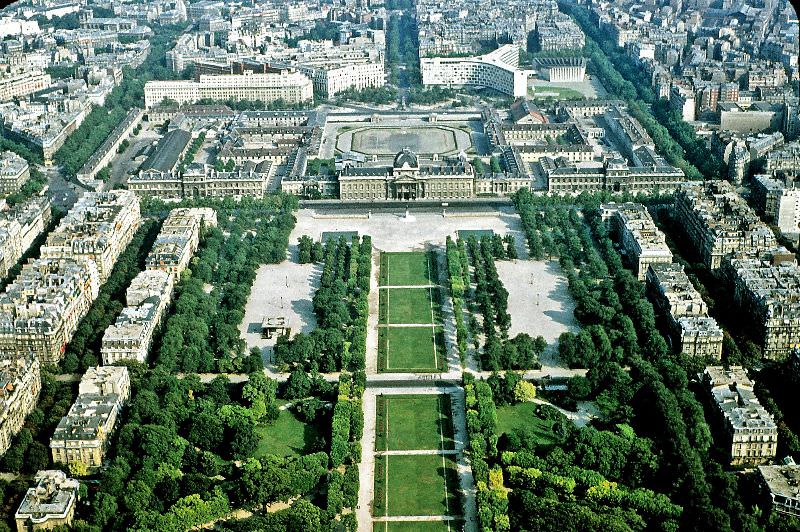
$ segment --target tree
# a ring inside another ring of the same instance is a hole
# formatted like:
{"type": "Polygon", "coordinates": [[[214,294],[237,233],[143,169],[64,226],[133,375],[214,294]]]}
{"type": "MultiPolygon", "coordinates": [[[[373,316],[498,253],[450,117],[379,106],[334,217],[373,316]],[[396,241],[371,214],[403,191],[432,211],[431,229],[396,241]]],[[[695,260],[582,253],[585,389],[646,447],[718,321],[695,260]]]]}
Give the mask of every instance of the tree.
{"type": "Polygon", "coordinates": [[[536,394],[536,390],[535,385],[528,381],[520,380],[516,385],[514,389],[514,400],[519,403],[520,402],[530,402],[535,398],[536,394]]]}
{"type": "Polygon", "coordinates": [[[287,382],[287,388],[285,392],[286,399],[299,399],[307,397],[309,394],[311,386],[311,382],[306,372],[299,368],[291,373],[287,382]]]}

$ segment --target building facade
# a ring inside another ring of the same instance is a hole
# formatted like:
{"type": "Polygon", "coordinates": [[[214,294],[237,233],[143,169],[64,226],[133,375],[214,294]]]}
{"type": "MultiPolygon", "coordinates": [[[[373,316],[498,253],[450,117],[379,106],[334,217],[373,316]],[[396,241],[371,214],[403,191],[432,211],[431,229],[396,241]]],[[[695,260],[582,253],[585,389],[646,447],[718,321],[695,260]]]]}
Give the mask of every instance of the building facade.
{"type": "Polygon", "coordinates": [[[721,366],[708,366],[703,373],[703,382],[718,413],[718,418],[722,427],[720,436],[725,445],[730,451],[731,465],[756,465],[769,463],[776,457],[778,435],[777,426],[772,418],[760,404],[753,391],[753,385],[742,366],[731,366],[728,370],[721,366]]]}
{"type": "Polygon", "coordinates": [[[269,103],[279,100],[292,104],[307,102],[313,100],[313,83],[308,77],[299,72],[283,71],[276,73],[255,74],[246,70],[242,75],[224,75],[214,76],[202,75],[199,80],[148,81],[145,85],[145,108],[150,109],[165,100],[171,100],[180,105],[207,99],[215,100],[258,101],[269,103]]]}
{"type": "Polygon", "coordinates": [[[6,195],[18,192],[30,176],[30,170],[27,161],[15,153],[10,151],[4,151],[0,153],[0,194],[6,195]]]}
{"type": "Polygon", "coordinates": [[[722,354],[723,332],[715,320],[708,316],[708,309],[699,292],[695,289],[681,265],[674,263],[661,263],[648,265],[646,278],[647,292],[656,309],[668,318],[670,329],[670,340],[677,351],[691,356],[712,357],[720,360],[722,354]]]}
{"type": "Polygon", "coordinates": [[[127,367],[121,366],[103,366],[88,369],[81,381],[78,396],[66,416],[61,419],[50,442],[51,455],[54,462],[66,464],[74,474],[83,475],[100,467],[120,412],[130,395],[130,379],[127,367]]]}
{"type": "Polygon", "coordinates": [[[23,427],[26,417],[35,407],[41,388],[39,360],[34,356],[28,355],[20,357],[6,358],[0,360],[0,413],[0,453],[5,453],[10,446],[13,438],[23,427]]]}
{"type": "Polygon", "coordinates": [[[631,266],[640,281],[645,280],[649,266],[656,264],[668,264],[672,263],[673,256],[667,245],[664,234],[658,229],[647,210],[642,204],[634,203],[609,203],[601,205],[601,217],[608,223],[612,233],[620,243],[631,266]]]}
{"type": "Polygon", "coordinates": [[[482,56],[448,58],[444,57],[420,58],[420,64],[423,86],[441,85],[448,86],[478,86],[491,88],[514,97],[527,97],[528,72],[519,69],[519,45],[508,44],[502,46],[496,50],[482,56]]]}

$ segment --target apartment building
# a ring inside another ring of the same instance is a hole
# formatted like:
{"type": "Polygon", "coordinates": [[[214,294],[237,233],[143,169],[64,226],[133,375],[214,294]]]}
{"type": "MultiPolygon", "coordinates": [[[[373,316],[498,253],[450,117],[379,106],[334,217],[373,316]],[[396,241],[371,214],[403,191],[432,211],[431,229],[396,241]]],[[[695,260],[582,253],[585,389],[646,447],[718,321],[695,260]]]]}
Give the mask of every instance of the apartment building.
{"type": "Polygon", "coordinates": [[[782,233],[789,235],[800,233],[800,190],[793,179],[783,180],[762,174],[754,176],[752,191],[754,200],[769,222],[775,224],[782,233]]]}
{"type": "Polygon", "coordinates": [[[338,66],[331,65],[327,66],[313,66],[297,65],[298,69],[312,79],[315,88],[323,98],[330,98],[341,92],[351,89],[356,90],[381,87],[386,83],[386,73],[382,62],[368,62],[364,63],[345,64],[338,66]]]}
{"type": "Polygon", "coordinates": [[[780,247],[771,229],[759,219],[757,215],[737,193],[730,183],[723,181],[708,181],[701,183],[685,183],[680,185],[675,193],[674,214],[677,222],[684,230],[706,266],[713,270],[719,270],[725,256],[735,253],[742,253],[754,255],[780,247]]]}
{"type": "Polygon", "coordinates": [[[38,360],[33,354],[11,358],[3,358],[0,362],[0,453],[4,453],[10,446],[13,438],[23,427],[26,417],[35,407],[41,389],[40,372],[40,365],[38,360]]]}
{"type": "Polygon", "coordinates": [[[123,366],[102,366],[89,368],[80,383],[78,396],[66,416],[61,419],[50,442],[52,458],[54,462],[66,464],[74,474],[83,475],[100,467],[120,412],[130,395],[130,380],[128,369],[123,366]]]}
{"type": "Polygon", "coordinates": [[[180,208],[173,209],[163,223],[159,234],[146,260],[146,266],[148,270],[161,270],[173,274],[178,278],[188,264],[199,244],[200,232],[202,227],[215,227],[217,223],[216,212],[210,208],[180,208]]]}
{"type": "Polygon", "coordinates": [[[718,413],[721,429],[719,436],[730,451],[731,465],[756,465],[770,463],[776,456],[778,434],[777,427],[772,418],[760,404],[753,391],[753,385],[742,366],[731,366],[728,370],[721,366],[708,366],[702,376],[704,384],[718,413]]]}
{"type": "Polygon", "coordinates": [[[557,51],[569,49],[582,49],[585,45],[585,35],[579,26],[568,16],[561,13],[559,13],[538,23],[536,29],[536,35],[539,51],[557,51]]]}
{"type": "Polygon", "coordinates": [[[785,359],[792,349],[800,347],[800,280],[800,269],[790,257],[791,262],[770,261],[751,258],[732,258],[724,261],[722,272],[732,289],[734,302],[742,313],[748,317],[754,335],[760,339],[764,357],[779,360],[785,359]]]}
{"type": "Polygon", "coordinates": [[[10,151],[2,151],[0,154],[0,194],[6,195],[18,192],[30,176],[30,171],[29,166],[26,160],[15,153],[10,151]]]}
{"type": "Polygon", "coordinates": [[[77,480],[67,477],[65,473],[59,470],[40,470],[34,477],[35,486],[28,489],[15,514],[16,532],[27,532],[31,530],[47,530],[59,527],[71,527],[74,515],[76,503],[78,501],[80,484],[77,480]]]}
{"type": "Polygon", "coordinates": [[[23,203],[17,205],[4,213],[0,213],[0,278],[4,278],[11,268],[15,266],[37,238],[44,232],[51,220],[51,207],[49,199],[45,196],[36,196],[23,203]]]}
{"type": "Polygon", "coordinates": [[[145,85],[145,108],[150,109],[165,100],[171,100],[180,105],[206,99],[216,100],[257,101],[268,103],[280,100],[290,104],[302,103],[313,99],[313,82],[303,73],[288,71],[258,74],[247,71],[240,75],[199,76],[199,80],[148,81],[145,85]]]}
{"type": "Polygon", "coordinates": [[[772,510],[780,514],[795,517],[800,517],[800,466],[793,463],[787,465],[762,465],[758,467],[759,478],[763,489],[768,496],[770,500],[772,510]]]}
{"type": "Polygon", "coordinates": [[[133,192],[124,190],[89,193],[83,195],[48,237],[46,242],[41,248],[41,258],[88,258],[96,264],[101,284],[107,280],[117,259],[130,242],[141,223],[141,218],[138,199],[133,192]]]}
{"type": "Polygon", "coordinates": [[[3,72],[0,76],[0,102],[12,101],[15,98],[23,98],[29,95],[49,87],[52,82],[50,75],[39,70],[30,70],[10,74],[3,72]]]}
{"type": "Polygon", "coordinates": [[[481,56],[461,57],[421,57],[420,64],[423,86],[441,85],[450,86],[469,86],[488,87],[514,97],[527,97],[528,72],[523,70],[519,69],[519,45],[507,44],[487,54],[481,56]]]}
{"type": "Polygon", "coordinates": [[[145,270],[137,275],[132,281],[126,293],[126,306],[112,325],[107,328],[102,339],[101,356],[104,366],[112,365],[124,360],[146,362],[154,334],[171,300],[175,276],[167,271],[157,270],[145,270]]]}
{"type": "Polygon", "coordinates": [[[95,262],[79,256],[74,259],[41,258],[26,264],[16,278],[0,296],[0,357],[18,357],[32,353],[37,356],[41,364],[56,364],[63,358],[67,342],[71,339],[81,318],[86,314],[99,293],[100,279],[95,262]]]}
{"type": "Polygon", "coordinates": [[[712,357],[720,360],[722,352],[723,332],[715,320],[708,316],[708,309],[699,292],[695,289],[681,265],[674,263],[657,263],[648,265],[646,277],[647,292],[657,311],[666,316],[670,326],[670,340],[677,351],[693,356],[712,357]]]}
{"type": "Polygon", "coordinates": [[[609,203],[601,205],[601,215],[603,220],[607,222],[612,234],[622,247],[624,255],[640,281],[645,280],[648,268],[652,264],[671,263],[673,259],[672,253],[667,246],[665,236],[656,226],[647,210],[642,204],[634,203],[609,203]]]}

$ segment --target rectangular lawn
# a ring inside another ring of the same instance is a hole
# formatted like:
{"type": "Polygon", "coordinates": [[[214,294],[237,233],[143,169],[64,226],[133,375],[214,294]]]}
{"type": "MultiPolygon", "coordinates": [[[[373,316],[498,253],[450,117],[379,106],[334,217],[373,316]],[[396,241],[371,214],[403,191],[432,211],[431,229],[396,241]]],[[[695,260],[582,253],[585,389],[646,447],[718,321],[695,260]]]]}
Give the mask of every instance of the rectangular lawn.
{"type": "Polygon", "coordinates": [[[438,292],[425,288],[406,288],[400,289],[391,288],[381,289],[379,303],[386,311],[380,313],[381,323],[398,324],[432,324],[433,320],[438,318],[438,292]],[[434,301],[430,301],[433,295],[434,301]]]}
{"type": "Polygon", "coordinates": [[[429,325],[420,327],[380,327],[379,332],[379,370],[394,372],[432,372],[443,371],[446,367],[443,332],[440,326],[435,329],[429,325]]]}
{"type": "Polygon", "coordinates": [[[428,264],[428,255],[424,252],[402,252],[392,253],[386,252],[381,254],[381,272],[380,281],[382,286],[406,286],[427,285],[431,284],[431,276],[428,264]]]}
{"type": "Polygon", "coordinates": [[[390,450],[448,450],[454,448],[452,423],[450,415],[451,407],[449,394],[432,394],[430,395],[412,395],[378,396],[377,401],[377,430],[375,447],[377,451],[390,450]]]}
{"type": "Polygon", "coordinates": [[[561,442],[562,438],[553,432],[554,421],[546,420],[539,417],[535,414],[537,404],[529,402],[512,405],[497,407],[497,434],[508,433],[518,428],[532,430],[536,437],[537,444],[546,447],[552,446],[561,442]]]}
{"type": "Polygon", "coordinates": [[[452,456],[430,455],[384,455],[375,459],[375,487],[374,516],[414,516],[459,515],[461,510],[458,499],[455,494],[458,485],[455,464],[452,456]]]}
{"type": "Polygon", "coordinates": [[[299,456],[307,453],[311,447],[311,445],[318,436],[318,432],[316,428],[297,419],[293,413],[287,410],[281,410],[277,420],[272,425],[260,424],[256,426],[256,432],[260,439],[254,455],[257,459],[268,454],[282,456],[299,456]]]}

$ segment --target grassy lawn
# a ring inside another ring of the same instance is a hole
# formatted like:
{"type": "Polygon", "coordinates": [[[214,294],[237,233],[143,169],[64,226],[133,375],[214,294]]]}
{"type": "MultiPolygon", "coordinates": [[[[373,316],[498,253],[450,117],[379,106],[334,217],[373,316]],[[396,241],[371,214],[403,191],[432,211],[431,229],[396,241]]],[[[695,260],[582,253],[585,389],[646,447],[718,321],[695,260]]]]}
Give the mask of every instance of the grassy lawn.
{"type": "Polygon", "coordinates": [[[380,286],[401,286],[424,285],[432,284],[431,277],[428,265],[428,259],[425,252],[408,252],[390,253],[386,252],[381,254],[381,265],[380,286]]]}
{"type": "Polygon", "coordinates": [[[380,327],[379,332],[379,371],[403,372],[407,371],[426,372],[435,372],[444,370],[446,366],[443,331],[440,327],[436,328],[435,336],[432,327],[380,327]]]}
{"type": "Polygon", "coordinates": [[[459,519],[449,521],[417,521],[413,522],[405,521],[395,521],[375,522],[373,525],[373,532],[453,532],[462,530],[462,523],[459,519]]]}
{"type": "Polygon", "coordinates": [[[484,236],[493,237],[494,231],[490,229],[480,230],[482,229],[472,229],[470,230],[458,230],[457,232],[458,238],[465,241],[474,236],[478,241],[484,236]]]}
{"type": "Polygon", "coordinates": [[[562,438],[553,432],[554,421],[542,419],[535,414],[537,403],[527,402],[514,405],[497,407],[497,433],[500,434],[519,428],[526,429],[524,428],[532,429],[537,438],[537,444],[544,447],[556,445],[561,442],[562,438]]]}
{"type": "Polygon", "coordinates": [[[315,441],[319,434],[315,427],[304,423],[296,418],[294,414],[287,410],[282,410],[277,420],[271,425],[260,424],[255,428],[260,439],[254,455],[257,458],[270,454],[281,456],[299,456],[307,453],[311,445],[315,441]]]}
{"type": "Polygon", "coordinates": [[[584,98],[584,94],[573,89],[563,87],[537,86],[534,93],[529,92],[529,97],[532,99],[546,99],[548,97],[561,100],[579,100],[584,98]]]}
{"type": "Polygon", "coordinates": [[[454,448],[452,423],[450,413],[450,396],[445,394],[436,395],[413,395],[381,396],[377,397],[377,419],[376,450],[434,450],[454,448]]]}
{"type": "Polygon", "coordinates": [[[376,457],[375,468],[375,499],[373,503],[373,516],[460,515],[460,503],[455,493],[458,485],[455,463],[452,456],[428,455],[394,455],[376,457]],[[386,498],[388,492],[388,509],[386,498]]]}
{"type": "Polygon", "coordinates": [[[425,288],[405,288],[401,289],[380,289],[379,304],[381,308],[380,319],[382,324],[431,324],[433,319],[438,321],[439,316],[438,291],[425,288]],[[430,300],[432,296],[435,303],[430,300]]]}

